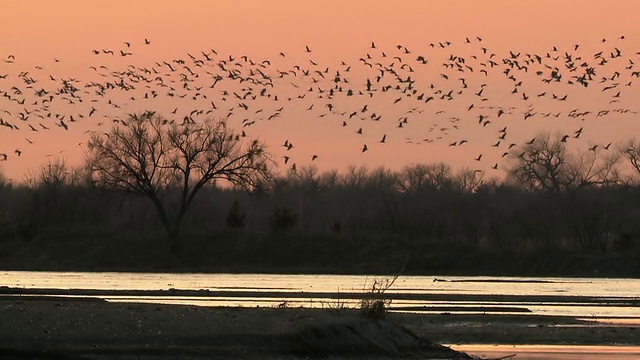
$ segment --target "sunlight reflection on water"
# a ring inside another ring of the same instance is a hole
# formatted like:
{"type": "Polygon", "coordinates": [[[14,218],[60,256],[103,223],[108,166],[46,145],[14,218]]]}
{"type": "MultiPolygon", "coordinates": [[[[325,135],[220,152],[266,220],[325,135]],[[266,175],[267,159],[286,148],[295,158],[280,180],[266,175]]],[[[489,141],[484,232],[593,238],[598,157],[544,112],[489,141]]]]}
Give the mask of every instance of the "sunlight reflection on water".
{"type": "MultiPolygon", "coordinates": [[[[207,290],[192,296],[142,296],[120,295],[90,296],[114,302],[132,302],[207,306],[274,307],[278,306],[323,308],[354,307],[359,304],[358,295],[365,293],[375,280],[385,277],[332,275],[205,274],[50,272],[26,272],[1,271],[0,286],[29,289],[124,290],[207,290]],[[336,294],[355,296],[350,298],[335,298],[336,294]],[[216,291],[221,296],[210,296],[216,291]],[[312,292],[316,297],[305,295],[312,292]],[[232,293],[237,296],[224,295],[232,293]]],[[[401,276],[386,293],[398,298],[423,295],[423,299],[394,299],[391,307],[404,311],[426,313],[444,313],[443,309],[451,308],[456,314],[477,313],[532,315],[568,315],[599,324],[613,324],[640,325],[640,280],[632,279],[494,277],[455,277],[401,276]],[[523,300],[492,301],[494,296],[521,296],[523,300]],[[451,295],[451,299],[438,300],[428,298],[437,295],[451,295]]],[[[571,359],[614,359],[619,360],[640,359],[640,346],[566,346],[488,345],[451,345],[451,347],[480,357],[500,358],[516,353],[519,360],[534,359],[566,360],[571,359]]]]}
{"type": "MultiPolygon", "coordinates": [[[[291,306],[320,307],[334,306],[340,302],[352,305],[357,304],[357,299],[342,299],[330,298],[332,293],[349,294],[361,294],[367,291],[375,279],[385,279],[385,277],[341,275],[282,275],[260,274],[191,274],[84,272],[35,272],[7,271],[2,273],[1,286],[24,288],[104,290],[197,290],[245,292],[255,294],[237,297],[200,295],[191,297],[156,296],[152,297],[125,297],[127,301],[199,305],[204,306],[276,306],[284,302],[291,306]],[[326,294],[321,298],[306,297],[304,293],[326,294]]],[[[640,319],[640,309],[636,305],[640,296],[640,280],[631,279],[583,278],[482,277],[457,277],[401,276],[386,293],[393,297],[405,294],[451,294],[451,300],[420,299],[416,300],[398,299],[393,301],[392,308],[396,307],[423,312],[430,312],[429,307],[435,307],[435,312],[443,305],[455,306],[464,312],[466,307],[506,307],[505,312],[528,310],[531,314],[575,316],[591,320],[619,318],[628,322],[632,319],[640,319]],[[513,301],[507,302],[472,299],[457,299],[452,295],[539,296],[574,296],[585,297],[584,301],[554,301],[547,299],[543,301],[513,301]],[[619,302],[628,298],[631,304],[619,302]]],[[[123,297],[107,296],[110,301],[124,301],[123,297]]],[[[501,313],[497,308],[492,313],[501,313]]]]}
{"type": "Polygon", "coordinates": [[[512,358],[519,360],[596,360],[606,359],[609,360],[635,360],[640,359],[640,347],[634,346],[574,346],[550,345],[495,345],[473,344],[466,344],[464,345],[446,345],[456,350],[460,351],[483,358],[490,358],[495,359],[504,358],[515,353],[517,355],[512,358]]]}

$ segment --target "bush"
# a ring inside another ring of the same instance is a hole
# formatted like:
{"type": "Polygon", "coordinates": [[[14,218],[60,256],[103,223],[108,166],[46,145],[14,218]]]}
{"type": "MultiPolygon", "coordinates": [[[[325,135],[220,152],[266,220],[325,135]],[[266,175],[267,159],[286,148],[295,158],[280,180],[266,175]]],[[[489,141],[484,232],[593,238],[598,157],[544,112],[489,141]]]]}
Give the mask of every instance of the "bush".
{"type": "Polygon", "coordinates": [[[273,231],[286,231],[292,228],[297,224],[298,220],[298,216],[286,207],[276,207],[273,211],[270,221],[271,227],[273,231]]]}
{"type": "Polygon", "coordinates": [[[399,275],[392,277],[394,278],[381,280],[376,279],[369,288],[365,282],[365,285],[363,297],[360,302],[360,309],[366,317],[374,319],[383,319],[386,317],[388,308],[391,304],[392,300],[384,295],[387,290],[393,285],[399,276],[399,275]]]}
{"type": "Polygon", "coordinates": [[[234,230],[240,229],[244,228],[245,224],[244,219],[245,221],[246,214],[241,208],[238,201],[236,200],[230,210],[226,218],[226,224],[229,229],[234,230]]]}

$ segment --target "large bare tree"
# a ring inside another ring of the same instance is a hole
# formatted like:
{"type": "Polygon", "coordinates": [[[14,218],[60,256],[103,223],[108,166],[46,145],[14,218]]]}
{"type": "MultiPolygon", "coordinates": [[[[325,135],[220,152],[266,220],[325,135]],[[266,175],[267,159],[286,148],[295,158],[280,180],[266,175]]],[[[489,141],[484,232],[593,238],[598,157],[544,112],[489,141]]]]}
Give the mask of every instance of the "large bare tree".
{"type": "Polygon", "coordinates": [[[130,115],[127,120],[113,127],[109,133],[94,133],[89,140],[87,162],[92,174],[92,178],[97,185],[149,198],[154,205],[165,229],[173,242],[173,250],[179,250],[181,223],[198,192],[206,185],[219,181],[248,190],[271,177],[268,166],[272,161],[258,140],[250,140],[236,134],[221,121],[207,120],[201,123],[186,121],[182,125],[166,120],[154,112],[148,111],[141,115],[130,115]]]}
{"type": "Polygon", "coordinates": [[[620,179],[617,167],[620,157],[619,153],[604,151],[593,146],[587,153],[570,153],[566,148],[566,138],[557,133],[554,137],[547,133],[537,134],[533,141],[513,151],[512,155],[515,160],[508,170],[509,180],[516,183],[523,188],[530,191],[540,190],[558,193],[568,190],[574,190],[592,186],[601,186],[615,183],[620,179]]]}
{"type": "Polygon", "coordinates": [[[640,178],[637,176],[640,175],[640,141],[634,138],[629,140],[625,143],[619,145],[619,151],[622,155],[628,159],[628,166],[629,164],[633,174],[629,176],[624,182],[630,184],[637,187],[640,183],[640,178]]]}

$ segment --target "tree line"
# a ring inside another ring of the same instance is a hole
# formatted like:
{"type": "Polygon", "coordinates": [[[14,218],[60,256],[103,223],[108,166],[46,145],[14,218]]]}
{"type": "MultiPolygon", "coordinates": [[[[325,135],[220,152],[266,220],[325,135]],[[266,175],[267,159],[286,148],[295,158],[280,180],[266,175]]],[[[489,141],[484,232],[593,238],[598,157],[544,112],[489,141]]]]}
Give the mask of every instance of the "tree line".
{"type": "Polygon", "coordinates": [[[505,179],[486,178],[483,172],[470,169],[454,170],[450,165],[442,163],[409,165],[400,170],[352,166],[343,171],[319,172],[315,166],[300,167],[285,174],[276,174],[272,169],[274,163],[263,144],[235,133],[221,122],[198,124],[167,124],[159,115],[145,113],[141,116],[131,116],[127,125],[114,128],[109,134],[94,134],[90,141],[86,165],[71,169],[62,160],[55,160],[32,173],[24,184],[11,184],[0,180],[0,243],[27,241],[62,233],[111,233],[115,237],[127,234],[169,243],[172,253],[178,253],[191,242],[200,244],[199,239],[217,243],[218,251],[275,253],[279,249],[282,257],[298,253],[329,258],[338,251],[373,258],[382,253],[395,255],[397,263],[421,258],[421,253],[481,251],[486,254],[620,254],[637,256],[640,245],[640,165],[640,144],[633,140],[614,149],[592,149],[582,153],[570,152],[560,134],[541,133],[530,144],[512,149],[505,179]]]}

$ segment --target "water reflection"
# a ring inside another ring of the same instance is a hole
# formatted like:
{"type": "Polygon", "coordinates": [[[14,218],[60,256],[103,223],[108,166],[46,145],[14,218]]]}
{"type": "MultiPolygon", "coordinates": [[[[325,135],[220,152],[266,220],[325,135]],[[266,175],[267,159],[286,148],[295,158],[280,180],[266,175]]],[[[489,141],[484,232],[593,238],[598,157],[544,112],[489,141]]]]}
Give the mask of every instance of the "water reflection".
{"type": "MultiPolygon", "coordinates": [[[[12,272],[0,272],[0,286],[27,289],[44,289],[38,296],[48,293],[67,298],[92,297],[114,302],[129,302],[207,306],[274,307],[278,306],[324,308],[355,307],[376,278],[369,276],[232,274],[171,274],[47,272],[12,272]],[[122,294],[131,290],[151,292],[138,294],[122,294]]],[[[391,307],[393,311],[432,314],[452,313],[461,314],[515,314],[519,316],[555,315],[576,317],[576,323],[559,324],[558,326],[585,326],[580,321],[588,321],[591,326],[609,326],[613,323],[628,326],[640,325],[640,280],[622,279],[486,277],[455,277],[403,276],[398,279],[388,293],[393,299],[391,307]]],[[[517,353],[517,359],[553,359],[557,360],[578,359],[640,359],[640,348],[619,346],[579,346],[475,345],[451,345],[455,349],[486,358],[500,358],[517,353]]],[[[35,295],[23,294],[24,299],[35,295]]]]}
{"type": "MultiPolygon", "coordinates": [[[[162,290],[189,291],[206,290],[189,296],[133,296],[95,295],[110,301],[146,302],[210,306],[276,306],[280,305],[314,307],[356,306],[361,295],[367,292],[373,282],[381,277],[336,275],[211,274],[115,273],[67,272],[10,272],[2,272],[0,286],[30,289],[63,289],[119,291],[132,290],[147,291],[162,290]]],[[[640,323],[640,280],[633,279],[551,278],[511,277],[457,277],[401,276],[387,293],[393,300],[391,308],[400,311],[412,311],[430,313],[441,313],[445,307],[464,313],[490,312],[497,314],[517,313],[522,314],[572,316],[590,320],[624,321],[640,323]]]]}
{"type": "Polygon", "coordinates": [[[481,358],[502,359],[514,355],[512,358],[519,360],[587,360],[600,360],[604,359],[611,360],[635,360],[640,359],[640,347],[628,346],[582,346],[526,345],[496,345],[474,344],[466,344],[464,345],[448,345],[453,349],[477,356],[481,358]]]}

